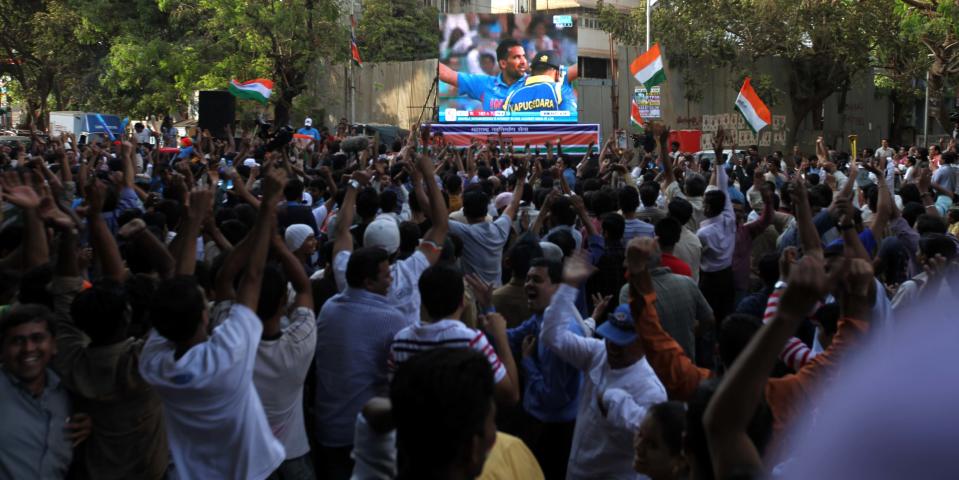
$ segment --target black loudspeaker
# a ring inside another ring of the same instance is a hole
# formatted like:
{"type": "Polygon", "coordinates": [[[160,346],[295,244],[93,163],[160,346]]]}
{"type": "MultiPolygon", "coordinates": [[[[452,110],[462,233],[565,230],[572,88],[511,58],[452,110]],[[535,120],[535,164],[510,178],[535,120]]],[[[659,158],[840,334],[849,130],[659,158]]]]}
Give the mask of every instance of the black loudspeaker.
{"type": "Polygon", "coordinates": [[[233,126],[235,118],[235,98],[229,91],[199,91],[199,103],[198,107],[199,113],[198,125],[200,129],[208,129],[214,137],[223,139],[226,138],[226,132],[224,127],[227,125],[233,126]]]}

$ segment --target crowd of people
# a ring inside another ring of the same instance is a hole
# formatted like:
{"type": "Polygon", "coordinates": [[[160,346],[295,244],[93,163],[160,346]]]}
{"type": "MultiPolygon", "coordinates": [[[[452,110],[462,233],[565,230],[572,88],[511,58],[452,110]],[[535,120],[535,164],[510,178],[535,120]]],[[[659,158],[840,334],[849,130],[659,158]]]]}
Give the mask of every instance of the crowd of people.
{"type": "Polygon", "coordinates": [[[0,348],[0,425],[0,478],[87,479],[680,479],[755,478],[812,471],[793,447],[794,431],[818,415],[836,418],[818,394],[849,378],[839,374],[854,355],[907,321],[916,306],[952,302],[956,296],[959,167],[955,138],[930,146],[845,153],[818,139],[815,152],[761,155],[755,145],[742,152],[717,131],[712,157],[698,158],[669,143],[669,128],[652,124],[646,147],[620,149],[611,141],[581,157],[564,154],[562,142],[516,149],[493,137],[459,149],[422,129],[386,145],[374,138],[359,151],[344,151],[348,128],[317,131],[309,121],[296,140],[203,131],[182,139],[166,126],[155,134],[141,125],[118,140],[80,144],[70,135],[35,137],[30,147],[0,149],[0,348]]]}

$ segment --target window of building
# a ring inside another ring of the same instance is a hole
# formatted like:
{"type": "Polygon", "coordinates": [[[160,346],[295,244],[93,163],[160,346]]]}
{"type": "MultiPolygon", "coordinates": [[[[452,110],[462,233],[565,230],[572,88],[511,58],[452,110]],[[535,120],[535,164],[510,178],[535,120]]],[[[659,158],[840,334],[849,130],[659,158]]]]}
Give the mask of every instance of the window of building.
{"type": "Polygon", "coordinates": [[[578,60],[580,76],[584,78],[588,78],[605,79],[609,78],[609,60],[607,59],[580,56],[578,60]]]}

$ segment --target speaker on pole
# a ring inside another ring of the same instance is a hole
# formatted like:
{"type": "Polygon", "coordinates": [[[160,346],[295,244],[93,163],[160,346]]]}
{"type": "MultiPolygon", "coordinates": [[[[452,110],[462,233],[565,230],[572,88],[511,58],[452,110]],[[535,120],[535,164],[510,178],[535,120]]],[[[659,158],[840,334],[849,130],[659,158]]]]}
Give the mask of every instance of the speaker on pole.
{"type": "Polygon", "coordinates": [[[229,91],[199,91],[199,97],[198,108],[199,114],[198,125],[200,129],[208,129],[215,138],[226,138],[226,132],[224,127],[227,125],[233,126],[235,118],[235,98],[229,91]]]}

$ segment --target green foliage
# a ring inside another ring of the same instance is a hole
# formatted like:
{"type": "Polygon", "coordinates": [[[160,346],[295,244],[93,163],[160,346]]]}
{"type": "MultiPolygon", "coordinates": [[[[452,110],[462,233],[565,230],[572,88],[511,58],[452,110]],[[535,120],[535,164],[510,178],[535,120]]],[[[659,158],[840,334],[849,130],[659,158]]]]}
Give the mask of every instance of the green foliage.
{"type": "Polygon", "coordinates": [[[23,65],[8,73],[17,81],[30,110],[45,110],[46,99],[55,97],[57,108],[83,108],[119,112],[137,116],[185,110],[195,90],[225,89],[230,79],[271,78],[275,83],[273,102],[276,120],[285,121],[294,98],[306,89],[307,73],[318,63],[343,61],[348,58],[347,36],[337,1],[329,0],[48,0],[34,1],[0,0],[0,52],[6,58],[25,58],[23,65]]]}
{"type": "Polygon", "coordinates": [[[358,24],[357,39],[362,60],[375,62],[410,61],[437,58],[440,39],[437,23],[438,13],[436,9],[417,0],[363,0],[363,15],[358,24]]]}

